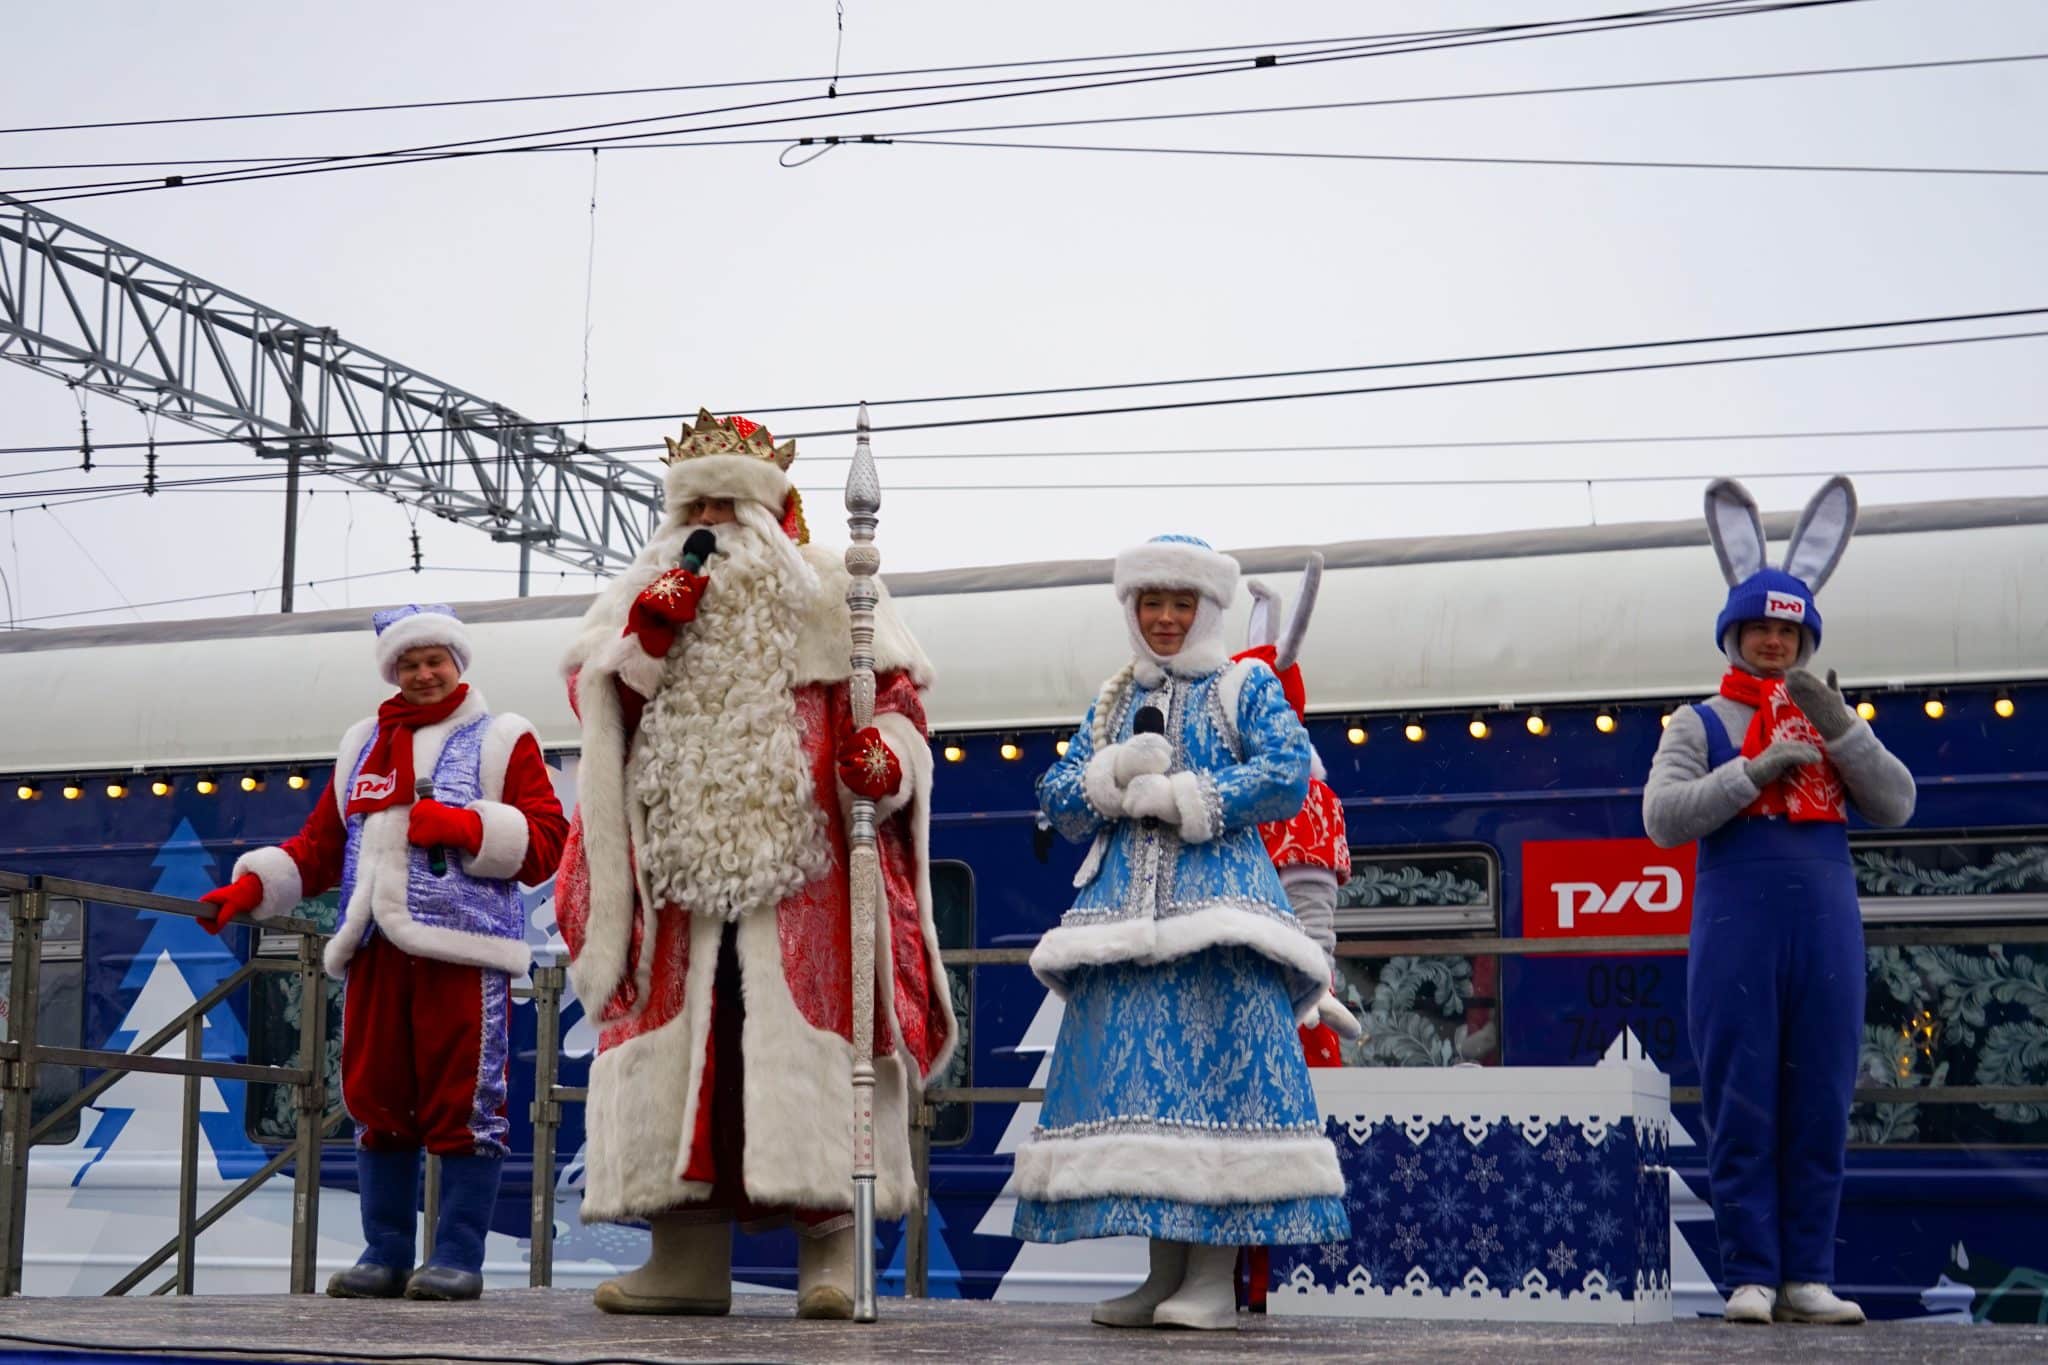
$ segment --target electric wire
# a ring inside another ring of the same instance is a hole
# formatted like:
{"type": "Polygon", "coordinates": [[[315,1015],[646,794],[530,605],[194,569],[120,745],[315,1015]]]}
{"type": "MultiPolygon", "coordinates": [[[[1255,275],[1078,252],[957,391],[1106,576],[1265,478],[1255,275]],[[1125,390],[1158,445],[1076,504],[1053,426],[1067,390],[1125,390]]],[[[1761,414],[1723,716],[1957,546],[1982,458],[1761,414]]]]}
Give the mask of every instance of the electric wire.
{"type": "MultiPolygon", "coordinates": [[[[2017,319],[2048,314],[2048,305],[1799,327],[1445,357],[1149,380],[982,391],[932,396],[775,405],[736,405],[720,409],[756,417],[854,409],[864,401],[869,410],[1125,391],[1134,389],[1191,387],[1605,354],[2017,319]]],[[[493,432],[538,429],[562,430],[585,419],[544,421],[527,419],[486,423],[471,419],[459,428],[429,425],[389,428],[366,432],[280,432],[267,439],[315,442],[371,436],[413,438],[450,431],[493,432]]],[[[1059,416],[1024,414],[999,418],[874,425],[876,433],[1035,420],[1059,416]]],[[[695,417],[695,409],[588,418],[591,425],[665,422],[695,417]]],[[[211,436],[156,442],[158,448],[246,444],[249,437],[211,436]]],[[[1319,397],[1381,390],[1365,389],[1241,397],[1217,403],[1279,401],[1294,397],[1319,397]]],[[[78,448],[75,444],[0,447],[0,455],[65,454],[78,448]]],[[[795,439],[845,434],[847,429],[777,433],[780,438],[795,439]]],[[[1714,358],[1710,363],[1786,358],[1768,354],[1714,358]]],[[[2008,336],[1932,339],[1915,345],[1941,345],[2008,336]]],[[[116,442],[97,445],[96,450],[140,449],[146,442],[116,442]]],[[[1486,377],[1462,383],[1505,382],[1534,375],[1486,377]]],[[[1097,410],[1103,414],[1160,410],[1155,406],[1097,410]]],[[[537,454],[540,463],[560,463],[574,456],[537,454]]],[[[611,448],[608,453],[662,448],[654,445],[611,448]]],[[[1816,350],[1793,355],[1834,353],[1816,350]]]]}
{"type": "MultiPolygon", "coordinates": [[[[1385,41],[1368,46],[1259,56],[1251,66],[1239,61],[1198,70],[1154,70],[1087,83],[1028,90],[1006,90],[858,109],[840,109],[631,133],[586,140],[586,145],[611,145],[694,132],[710,132],[1054,94],[1102,90],[1284,66],[1289,68],[1553,37],[1562,37],[1866,2],[1862,0],[1721,0],[1715,4],[1675,6],[1586,17],[1497,26],[1469,35],[1399,46],[1385,41]]],[[[542,143],[513,148],[486,146],[520,137],[559,137],[565,133],[807,102],[819,97],[809,96],[683,114],[661,115],[524,134],[506,134],[362,154],[344,161],[284,162],[272,168],[216,172],[137,183],[133,181],[88,182],[15,194],[18,203],[37,204],[262,180],[534,150],[563,145],[542,143]]],[[[957,83],[984,86],[995,81],[957,83]]],[[[906,93],[886,90],[866,94],[906,93]]]]}
{"type": "MultiPolygon", "coordinates": [[[[1787,79],[1972,67],[2048,60],[2048,53],[2022,53],[1936,60],[1781,70],[1660,79],[1305,103],[916,129],[894,129],[881,133],[840,135],[842,143],[872,138],[878,143],[910,138],[1205,119],[1284,113],[1317,112],[1573,94],[1618,92],[1787,79]]],[[[304,153],[291,156],[169,157],[152,160],[103,160],[0,165],[0,173],[157,167],[272,164],[282,160],[344,159],[347,153],[304,153]]],[[[679,142],[637,142],[610,149],[621,151],[663,150],[785,144],[785,136],[679,142]]],[[[582,144],[532,149],[545,152],[583,152],[597,149],[582,144]]]]}

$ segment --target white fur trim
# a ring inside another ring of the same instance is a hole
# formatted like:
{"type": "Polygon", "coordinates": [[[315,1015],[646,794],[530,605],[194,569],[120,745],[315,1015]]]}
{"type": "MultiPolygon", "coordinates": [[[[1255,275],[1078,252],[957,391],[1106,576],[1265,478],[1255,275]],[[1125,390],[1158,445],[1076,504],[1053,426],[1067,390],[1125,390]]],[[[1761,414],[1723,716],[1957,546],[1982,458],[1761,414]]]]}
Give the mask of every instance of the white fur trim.
{"type": "Polygon", "coordinates": [[[618,637],[603,649],[593,661],[592,667],[610,670],[622,682],[643,698],[652,698],[660,683],[666,660],[650,654],[643,648],[637,636],[629,632],[618,637]]]}
{"type": "Polygon", "coordinates": [[[1246,1137],[1191,1133],[1187,1136],[1111,1134],[1027,1141],[1015,1160],[1015,1191],[1022,1197],[1046,1201],[1117,1197],[1169,1199],[1193,1203],[1260,1202],[1343,1195],[1346,1186],[1332,1142],[1326,1137],[1246,1137]]]}
{"type": "Polygon", "coordinates": [[[264,898],[250,914],[253,919],[261,920],[287,914],[303,900],[303,879],[297,863],[282,849],[275,846],[252,850],[238,858],[231,871],[230,883],[248,873],[256,875],[262,884],[264,898]]]}
{"type": "Polygon", "coordinates": [[[1138,627],[1135,598],[1123,602],[1128,637],[1132,646],[1134,676],[1147,689],[1158,688],[1169,675],[1193,681],[1216,672],[1229,662],[1229,651],[1222,631],[1222,608],[1206,596],[1200,599],[1195,619],[1179,653],[1171,656],[1161,656],[1152,651],[1138,627]]]}
{"type": "Polygon", "coordinates": [[[516,877],[524,860],[530,839],[529,824],[524,813],[512,806],[493,800],[477,800],[466,808],[481,816],[482,836],[478,852],[474,855],[461,854],[463,869],[474,878],[502,880],[516,877]]]}
{"type": "Polygon", "coordinates": [[[1342,1038],[1355,1041],[1363,1036],[1363,1027],[1355,1015],[1332,994],[1326,991],[1316,1002],[1315,1011],[1319,1022],[1327,1025],[1342,1038]]]}
{"type": "Polygon", "coordinates": [[[501,799],[512,755],[521,739],[535,734],[533,726],[523,716],[508,712],[494,716],[484,735],[480,755],[480,795],[482,800],[495,801],[501,799]]]}
{"type": "Polygon", "coordinates": [[[1233,754],[1242,753],[1242,743],[1238,717],[1244,688],[1256,670],[1263,670],[1270,674],[1272,669],[1261,659],[1245,659],[1235,662],[1217,683],[1226,741],[1233,754]]]}
{"type": "Polygon", "coordinates": [[[1083,768],[1082,781],[1084,797],[1099,816],[1105,820],[1118,820],[1125,814],[1124,796],[1115,779],[1119,746],[1113,745],[1093,753],[1083,768]]]}
{"type": "Polygon", "coordinates": [[[1230,607],[1242,571],[1236,560],[1219,552],[1185,542],[1155,541],[1125,549],[1116,558],[1113,579],[1116,596],[1127,601],[1144,589],[1183,589],[1195,591],[1221,608],[1230,607]]]}
{"type": "Polygon", "coordinates": [[[463,623],[451,616],[433,612],[420,612],[396,621],[375,637],[375,652],[380,674],[388,684],[397,686],[397,661],[406,651],[428,645],[443,645],[454,656],[459,672],[467,673],[473,655],[473,645],[463,623]]]}
{"type": "MultiPolygon", "coordinates": [[[[1202,774],[1184,770],[1173,774],[1168,778],[1176,810],[1180,836],[1184,842],[1192,844],[1206,843],[1220,833],[1220,822],[1212,825],[1212,812],[1202,774]]],[[[1213,778],[1207,788],[1213,789],[1213,778]]]]}
{"type": "Polygon", "coordinates": [[[1118,962],[1157,964],[1176,960],[1210,947],[1239,946],[1249,948],[1288,970],[1291,1002],[1299,1017],[1328,986],[1329,968],[1319,946],[1291,919],[1281,919],[1227,906],[1215,906],[1155,920],[1139,917],[1099,924],[1054,927],[1041,937],[1028,962],[1036,978],[1063,997],[1067,994],[1066,974],[1078,968],[1118,962]]]}
{"type": "Polygon", "coordinates": [[[357,763],[364,751],[373,740],[377,729],[377,719],[373,716],[356,723],[346,731],[338,749],[332,785],[332,792],[338,814],[345,820],[349,786],[357,763]]]}
{"type": "Polygon", "coordinates": [[[1312,782],[1327,782],[1328,776],[1328,771],[1317,749],[1311,743],[1311,755],[1310,776],[1312,782]]]}
{"type": "Polygon", "coordinates": [[[626,792],[624,720],[611,673],[595,663],[585,667],[576,682],[582,726],[582,741],[577,790],[588,891],[588,910],[581,947],[569,964],[570,981],[578,999],[593,1013],[601,1011],[617,990],[627,970],[633,923],[639,912],[629,850],[631,846],[626,792]]]}
{"type": "Polygon", "coordinates": [[[747,499],[764,505],[779,518],[792,485],[788,474],[771,461],[744,455],[726,454],[697,457],[669,464],[664,477],[665,507],[676,517],[691,500],[702,498],[747,499]]]}

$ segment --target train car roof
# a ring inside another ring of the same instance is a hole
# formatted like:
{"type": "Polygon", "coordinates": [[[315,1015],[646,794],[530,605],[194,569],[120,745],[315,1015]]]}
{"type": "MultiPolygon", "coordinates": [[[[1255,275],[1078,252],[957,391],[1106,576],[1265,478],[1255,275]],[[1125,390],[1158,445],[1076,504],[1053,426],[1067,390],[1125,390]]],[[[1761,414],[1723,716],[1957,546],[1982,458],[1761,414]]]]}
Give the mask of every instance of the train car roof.
{"type": "MultiPolygon", "coordinates": [[[[1303,657],[1313,713],[1425,710],[1691,695],[1706,689],[1722,667],[1710,629],[1725,592],[1701,522],[1696,520],[1257,548],[1232,553],[1292,603],[1306,551],[1320,549],[1329,565],[1303,657]]],[[[49,772],[318,759],[385,694],[371,664],[365,608],[0,634],[0,694],[13,704],[0,745],[0,772],[49,772]]],[[[1853,686],[2015,681],[2048,674],[2048,498],[1912,503],[1867,508],[1840,570],[1818,598],[1827,630],[1820,660],[1853,686]]],[[[936,731],[999,730],[1072,725],[1129,648],[1108,592],[1110,559],[1048,562],[887,576],[893,596],[938,669],[929,710],[936,731]]],[[[497,708],[528,715],[550,748],[577,742],[556,667],[588,595],[460,603],[477,648],[472,677],[497,708]]],[[[1765,518],[1775,545],[1790,533],[1790,513],[1765,518]]],[[[1248,608],[1240,599],[1225,627],[1241,638],[1248,608]]]]}

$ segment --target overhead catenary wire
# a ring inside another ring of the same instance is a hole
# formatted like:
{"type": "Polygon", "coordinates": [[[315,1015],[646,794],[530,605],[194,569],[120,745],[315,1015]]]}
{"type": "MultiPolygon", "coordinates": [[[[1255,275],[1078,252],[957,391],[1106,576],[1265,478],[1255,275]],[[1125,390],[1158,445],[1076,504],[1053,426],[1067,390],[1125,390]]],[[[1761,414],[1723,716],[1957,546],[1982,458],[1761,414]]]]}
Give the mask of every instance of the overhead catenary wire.
{"type": "MultiPolygon", "coordinates": [[[[280,589],[273,580],[258,588],[241,588],[105,607],[47,613],[17,619],[16,626],[24,626],[37,622],[126,610],[133,611],[266,594],[280,589]]],[[[418,571],[408,566],[404,567],[294,581],[294,587],[310,589],[402,575],[411,575],[418,571]]],[[[425,567],[427,572],[491,575],[517,575],[520,571],[515,568],[434,565],[425,567]]],[[[562,569],[557,576],[565,579],[571,571],[562,569]]]]}
{"type": "MultiPolygon", "coordinates": [[[[1037,89],[992,91],[898,104],[781,115],[575,140],[583,145],[612,145],[695,132],[710,132],[1054,94],[1111,89],[1275,67],[1290,68],[1501,43],[1588,34],[1866,2],[1858,0],[1718,0],[1714,2],[1499,26],[1401,45],[1383,42],[1296,53],[1260,55],[1253,63],[1194,64],[1205,69],[1146,70],[1143,74],[1117,74],[1111,79],[1037,89]]],[[[678,118],[695,118],[813,100],[810,96],[681,114],[653,116],[523,134],[509,134],[394,149],[308,163],[288,161],[266,168],[134,181],[85,182],[17,194],[20,203],[36,204],[328,173],[563,146],[561,135],[678,118]],[[523,137],[554,137],[558,141],[513,148],[488,145],[523,137]]],[[[870,96],[907,91],[866,91],[870,96]]],[[[995,81],[957,83],[984,86],[995,81]]]]}
{"type": "MultiPolygon", "coordinates": [[[[1957,58],[1568,85],[1199,110],[880,131],[837,135],[842,142],[885,141],[979,133],[1108,126],[1306,112],[1319,112],[1592,93],[1608,93],[1789,79],[1900,72],[2048,61],[2048,53],[2034,52],[1957,58]]],[[[183,166],[273,164],[281,160],[343,159],[347,153],[303,153],[290,156],[198,157],[184,156],[142,160],[72,161],[0,165],[0,173],[183,166]]],[[[672,142],[634,142],[607,149],[617,151],[649,151],[787,144],[787,136],[672,142]]],[[[588,145],[573,144],[523,150],[541,153],[596,151],[588,145]]]]}
{"type": "MultiPolygon", "coordinates": [[[[1787,328],[1418,359],[1199,376],[865,400],[870,410],[1161,388],[1190,387],[1568,357],[2008,320],[2048,315],[2048,305],[1787,328]]],[[[2017,338],[2032,332],[1939,339],[1886,346],[1708,358],[1686,364],[1725,363],[2017,338]]],[[[736,405],[720,409],[757,418],[807,412],[853,410],[860,399],[806,404],[736,405]]],[[[876,433],[1050,419],[1069,414],[1018,414],[995,418],[872,425],[876,433]]],[[[443,433],[456,428],[421,425],[366,432],[289,433],[290,439],[306,442],[331,441],[344,436],[419,436],[443,433]]],[[[574,419],[485,423],[472,419],[459,429],[468,432],[559,429],[578,424],[574,419]]],[[[1195,406],[1278,401],[1386,391],[1390,389],[1362,388],[1294,394],[1250,395],[1195,406]]],[[[590,425],[665,422],[695,417],[695,409],[589,418],[590,425]]],[[[1456,382],[1463,384],[1630,372],[1638,366],[1615,369],[1484,377],[1456,382]]],[[[157,443],[160,448],[249,443],[246,436],[212,436],[157,443]]],[[[0,447],[0,455],[68,453],[73,445],[0,447]]],[[[849,434],[849,429],[777,432],[778,437],[793,439],[849,434]]],[[[1160,404],[1093,410],[1077,416],[1165,410],[1160,404]]],[[[614,454],[662,448],[651,445],[608,448],[614,454]]],[[[100,449],[135,449],[140,443],[114,443],[100,449]]],[[[540,456],[543,463],[574,457],[540,456]]]]}

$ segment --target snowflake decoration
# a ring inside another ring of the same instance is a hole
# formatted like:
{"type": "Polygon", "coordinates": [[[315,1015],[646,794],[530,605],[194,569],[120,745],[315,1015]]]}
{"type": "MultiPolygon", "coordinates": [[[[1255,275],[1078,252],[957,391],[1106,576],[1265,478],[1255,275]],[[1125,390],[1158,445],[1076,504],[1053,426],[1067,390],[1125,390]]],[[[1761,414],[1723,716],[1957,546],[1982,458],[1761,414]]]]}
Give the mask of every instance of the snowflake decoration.
{"type": "Polygon", "coordinates": [[[1525,1171],[1531,1169],[1541,1159],[1536,1148],[1527,1141],[1517,1141],[1510,1147],[1510,1155],[1514,1165],[1525,1171]]]}
{"type": "Polygon", "coordinates": [[[1533,1210],[1542,1220],[1545,1235],[1560,1229],[1566,1232],[1575,1232],[1575,1216],[1585,1208],[1582,1203],[1571,1198],[1568,1190],[1560,1188],[1545,1188],[1536,1199],[1533,1210]]]}
{"type": "Polygon", "coordinates": [[[1559,1175],[1563,1175],[1567,1166],[1578,1163],[1583,1157],[1564,1132],[1554,1130],[1550,1136],[1548,1144],[1540,1159],[1553,1165],[1559,1175]]]}
{"type": "Polygon", "coordinates": [[[1618,1217],[1606,1210],[1599,1210],[1592,1215],[1589,1221],[1587,1236],[1597,1246],[1608,1246],[1619,1240],[1621,1229],[1621,1223],[1618,1217]]]}
{"type": "Polygon", "coordinates": [[[1575,1269],[1577,1252],[1560,1242],[1548,1251],[1546,1261],[1554,1275],[1561,1277],[1575,1269]]]}
{"type": "Polygon", "coordinates": [[[1595,1168],[1591,1181],[1593,1192],[1603,1199],[1611,1199],[1618,1194],[1620,1182],[1618,1176],[1610,1167],[1603,1165],[1595,1168]]]}
{"type": "Polygon", "coordinates": [[[1366,1192],[1367,1201],[1375,1209],[1384,1209],[1391,1200],[1391,1192],[1383,1185],[1373,1185],[1366,1192]]]}
{"type": "Polygon", "coordinates": [[[1526,1240],[1530,1234],[1529,1224],[1527,1220],[1519,1215],[1512,1215],[1506,1221],[1506,1229],[1510,1238],[1518,1242],[1526,1240]]]}
{"type": "Polygon", "coordinates": [[[1498,1235],[1498,1224],[1490,1224],[1483,1226],[1473,1224],[1466,1245],[1477,1259],[1484,1260],[1500,1254],[1505,1249],[1498,1235]]]}
{"type": "Polygon", "coordinates": [[[1389,1226],[1389,1221],[1383,1216],[1375,1214],[1367,1218],[1363,1226],[1368,1239],[1372,1241],[1378,1241],[1384,1237],[1389,1226]]]}
{"type": "Polygon", "coordinates": [[[1497,1155],[1491,1156],[1475,1156],[1471,1165],[1466,1174],[1467,1180],[1478,1184],[1482,1197],[1487,1193],[1490,1183],[1505,1183],[1506,1178],[1499,1173],[1498,1167],[1499,1159],[1497,1155]]]}
{"type": "Polygon", "coordinates": [[[1392,1175],[1391,1180],[1402,1185],[1405,1191],[1412,1194],[1417,1185],[1425,1182],[1426,1178],[1421,1169],[1422,1157],[1418,1154],[1396,1157],[1396,1169],[1392,1175]]]}
{"type": "Polygon", "coordinates": [[[1454,1232],[1433,1238],[1430,1246],[1428,1268],[1433,1278],[1444,1284],[1454,1283],[1466,1267],[1467,1260],[1459,1240],[1454,1232]]]}
{"type": "Polygon", "coordinates": [[[1428,1145],[1426,1150],[1432,1170],[1441,1175],[1455,1171],[1459,1166],[1462,1156],[1463,1139],[1453,1131],[1448,1133],[1439,1131],[1435,1140],[1428,1145]]]}
{"type": "Polygon", "coordinates": [[[1395,1236],[1392,1243],[1396,1252],[1404,1258],[1413,1258],[1422,1250],[1424,1243],[1420,1223],[1409,1224],[1397,1224],[1395,1236]]]}
{"type": "Polygon", "coordinates": [[[1319,1257],[1325,1267],[1333,1272],[1341,1269],[1350,1262],[1350,1249],[1348,1243],[1329,1243],[1321,1246],[1318,1252],[1319,1257]]]}
{"type": "Polygon", "coordinates": [[[1515,1184],[1506,1186],[1503,1195],[1504,1200],[1509,1207],[1518,1209],[1524,1206],[1533,1190],[1533,1182],[1524,1180],[1515,1184]]]}
{"type": "Polygon", "coordinates": [[[1448,1226],[1463,1220],[1467,1214],[1465,1194],[1458,1185],[1445,1183],[1432,1187],[1426,1198],[1426,1205],[1433,1221],[1440,1226],[1448,1226]]]}

